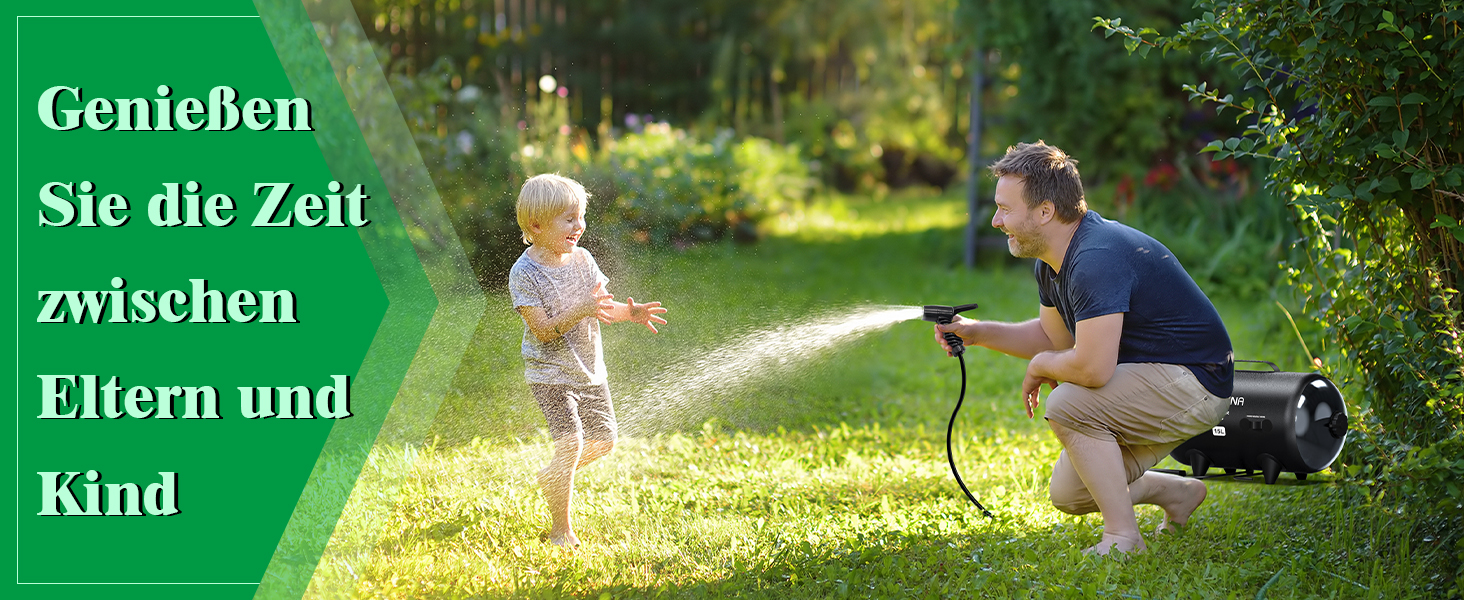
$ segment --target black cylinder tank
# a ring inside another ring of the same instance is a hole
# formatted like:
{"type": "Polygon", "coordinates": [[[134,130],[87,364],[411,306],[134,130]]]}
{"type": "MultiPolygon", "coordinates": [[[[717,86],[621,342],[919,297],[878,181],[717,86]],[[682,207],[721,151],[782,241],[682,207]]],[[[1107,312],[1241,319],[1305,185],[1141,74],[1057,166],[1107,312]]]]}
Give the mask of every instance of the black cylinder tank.
{"type": "Polygon", "coordinates": [[[1266,483],[1273,484],[1282,471],[1294,472],[1299,479],[1328,467],[1341,451],[1346,437],[1348,418],[1341,394],[1331,381],[1317,373],[1282,372],[1272,364],[1272,371],[1236,371],[1230,410],[1218,426],[1183,443],[1171,452],[1173,459],[1190,466],[1194,475],[1203,475],[1212,467],[1233,471],[1242,469],[1262,472],[1266,483]]]}

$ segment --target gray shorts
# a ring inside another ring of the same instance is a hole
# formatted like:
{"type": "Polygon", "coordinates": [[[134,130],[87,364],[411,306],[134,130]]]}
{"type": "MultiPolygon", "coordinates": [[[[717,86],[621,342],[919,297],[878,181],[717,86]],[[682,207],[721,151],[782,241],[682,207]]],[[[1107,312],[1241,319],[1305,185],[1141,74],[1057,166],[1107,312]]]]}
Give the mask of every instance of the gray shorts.
{"type": "Polygon", "coordinates": [[[547,421],[552,437],[558,439],[571,436],[586,440],[615,441],[618,429],[608,385],[579,386],[530,383],[529,386],[547,421]]]}

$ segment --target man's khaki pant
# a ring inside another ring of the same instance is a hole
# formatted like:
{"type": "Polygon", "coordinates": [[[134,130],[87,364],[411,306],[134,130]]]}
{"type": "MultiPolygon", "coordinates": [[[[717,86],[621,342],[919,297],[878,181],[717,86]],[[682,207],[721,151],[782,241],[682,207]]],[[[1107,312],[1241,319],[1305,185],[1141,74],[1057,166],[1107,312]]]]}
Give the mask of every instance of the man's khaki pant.
{"type": "MultiPolygon", "coordinates": [[[[1133,483],[1178,445],[1218,424],[1228,411],[1229,399],[1210,394],[1186,367],[1159,363],[1127,363],[1118,365],[1111,380],[1101,388],[1088,388],[1069,383],[1060,384],[1047,398],[1045,417],[1088,437],[1117,441],[1122,454],[1128,483],[1133,483]]],[[[1084,514],[1098,510],[1097,506],[1064,450],[1055,465],[1050,485],[1050,495],[1055,508],[1071,514],[1084,514]]]]}

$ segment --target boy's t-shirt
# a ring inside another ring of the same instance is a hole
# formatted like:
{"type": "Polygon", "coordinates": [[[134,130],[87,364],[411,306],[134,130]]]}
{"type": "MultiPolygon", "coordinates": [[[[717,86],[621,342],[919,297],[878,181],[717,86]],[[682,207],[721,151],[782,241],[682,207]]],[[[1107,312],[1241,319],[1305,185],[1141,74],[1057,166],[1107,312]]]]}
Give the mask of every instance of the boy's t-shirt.
{"type": "Polygon", "coordinates": [[[1057,309],[1069,331],[1075,333],[1075,322],[1115,313],[1125,313],[1118,355],[1118,363],[1161,363],[1187,366],[1208,391],[1221,398],[1232,395],[1234,368],[1232,346],[1225,327],[1212,303],[1166,247],[1147,234],[1089,211],[1083,217],[1068,246],[1060,274],[1039,259],[1034,266],[1041,305],[1057,309]]]}
{"type": "MultiPolygon", "coordinates": [[[[593,315],[570,326],[561,337],[542,343],[525,325],[521,349],[525,364],[525,377],[531,383],[584,386],[601,385],[607,381],[600,339],[600,322],[593,315]]],[[[551,319],[588,296],[597,284],[609,282],[590,253],[577,246],[569,263],[561,267],[545,266],[532,259],[526,250],[512,266],[509,276],[509,288],[514,308],[529,306],[542,308],[551,319]]]]}

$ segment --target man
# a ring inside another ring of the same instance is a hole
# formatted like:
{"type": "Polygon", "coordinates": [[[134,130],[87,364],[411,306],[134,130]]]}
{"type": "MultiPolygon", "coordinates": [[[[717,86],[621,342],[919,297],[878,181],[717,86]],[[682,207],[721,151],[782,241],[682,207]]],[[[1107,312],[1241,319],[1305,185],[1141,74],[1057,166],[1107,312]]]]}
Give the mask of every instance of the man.
{"type": "Polygon", "coordinates": [[[1167,516],[1159,531],[1185,524],[1208,493],[1202,481],[1147,470],[1180,443],[1216,425],[1226,414],[1234,380],[1231,342],[1217,311],[1167,248],[1146,234],[1088,211],[1076,162],[1059,149],[1040,142],[1014,146],[990,169],[998,179],[992,225],[1006,233],[1013,256],[1034,258],[1040,304],[1038,318],[1020,323],[985,322],[959,317],[951,325],[936,325],[936,339],[949,351],[940,334],[954,332],[968,345],[978,345],[1030,360],[1021,392],[1030,418],[1038,404],[1041,385],[1051,386],[1045,417],[1064,449],[1054,467],[1049,493],[1055,508],[1074,515],[1100,510],[1104,524],[1102,538],[1088,553],[1143,551],[1146,547],[1135,518],[1135,504],[1156,504],[1167,516]]]}

